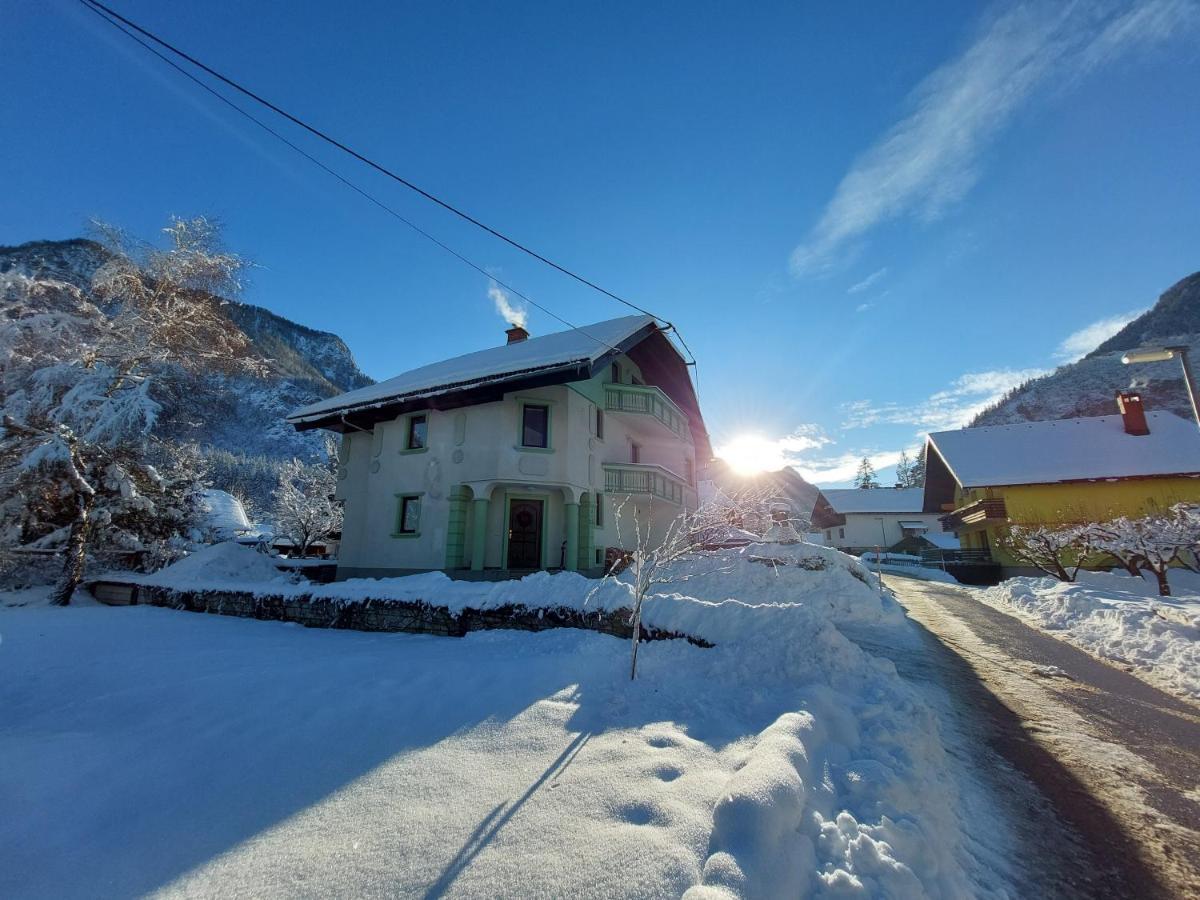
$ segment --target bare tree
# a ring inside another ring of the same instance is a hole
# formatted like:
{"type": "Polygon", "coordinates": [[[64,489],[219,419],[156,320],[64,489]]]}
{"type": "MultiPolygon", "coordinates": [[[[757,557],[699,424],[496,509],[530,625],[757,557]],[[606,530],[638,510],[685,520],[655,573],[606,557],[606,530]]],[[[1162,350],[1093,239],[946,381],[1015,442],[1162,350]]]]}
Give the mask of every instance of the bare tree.
{"type": "Polygon", "coordinates": [[[1090,534],[1086,526],[1065,525],[1056,527],[1045,525],[1011,525],[1007,532],[998,538],[997,544],[1016,560],[1036,568],[1061,581],[1073,582],[1088,556],[1090,545],[1090,534]]]}
{"type": "Polygon", "coordinates": [[[628,550],[623,564],[613,568],[589,595],[589,599],[608,581],[623,575],[628,577],[632,606],[630,620],[632,635],[630,679],[636,678],[638,651],[644,602],[655,586],[682,583],[701,574],[712,574],[726,569],[717,553],[704,548],[721,545],[731,528],[740,529],[748,517],[760,517],[765,523],[770,521],[771,493],[768,489],[752,488],[745,491],[731,493],[720,492],[692,511],[684,511],[670,519],[660,528],[654,526],[652,498],[645,511],[628,495],[619,498],[614,513],[618,543],[624,546],[625,540],[621,533],[623,520],[631,523],[633,548],[628,550]],[[688,557],[712,559],[711,569],[683,573],[678,564],[688,557]],[[631,505],[630,515],[625,516],[625,508],[631,505]]]}

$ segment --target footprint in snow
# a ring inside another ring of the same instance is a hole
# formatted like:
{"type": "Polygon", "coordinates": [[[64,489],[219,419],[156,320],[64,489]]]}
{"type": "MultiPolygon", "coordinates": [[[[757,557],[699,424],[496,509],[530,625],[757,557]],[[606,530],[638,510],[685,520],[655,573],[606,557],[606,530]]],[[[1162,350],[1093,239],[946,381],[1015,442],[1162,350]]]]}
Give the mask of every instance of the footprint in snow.
{"type": "Polygon", "coordinates": [[[642,826],[662,824],[663,814],[648,803],[634,803],[621,808],[616,815],[627,823],[633,825],[642,826]]]}
{"type": "Polygon", "coordinates": [[[683,774],[682,770],[674,766],[663,766],[656,769],[653,774],[659,779],[664,782],[670,782],[675,780],[683,774]]]}

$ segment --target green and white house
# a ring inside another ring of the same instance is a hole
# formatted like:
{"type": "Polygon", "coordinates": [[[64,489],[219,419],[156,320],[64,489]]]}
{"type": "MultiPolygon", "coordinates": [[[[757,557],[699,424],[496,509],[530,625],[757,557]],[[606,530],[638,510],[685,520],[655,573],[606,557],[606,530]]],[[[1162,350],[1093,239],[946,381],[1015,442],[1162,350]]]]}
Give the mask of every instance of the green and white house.
{"type": "Polygon", "coordinates": [[[337,496],[346,506],[338,566],[338,578],[387,576],[439,569],[464,577],[499,578],[539,569],[566,569],[598,574],[609,551],[635,546],[634,517],[656,534],[681,513],[697,506],[696,471],[712,454],[686,362],[652,317],[634,315],[532,339],[522,327],[509,328],[507,344],[416,369],[391,379],[299,409],[287,418],[298,429],[324,428],[341,433],[337,496]]]}

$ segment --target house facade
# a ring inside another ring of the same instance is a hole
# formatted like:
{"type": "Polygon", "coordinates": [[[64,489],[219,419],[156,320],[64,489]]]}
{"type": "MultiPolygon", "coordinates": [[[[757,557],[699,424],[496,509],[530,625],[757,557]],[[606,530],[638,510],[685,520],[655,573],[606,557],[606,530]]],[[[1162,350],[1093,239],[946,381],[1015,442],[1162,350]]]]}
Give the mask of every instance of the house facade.
{"type": "Polygon", "coordinates": [[[599,574],[608,559],[636,545],[638,527],[653,541],[679,514],[697,507],[696,470],[712,454],[685,361],[652,318],[637,315],[533,339],[520,327],[508,330],[508,344],[428,366],[296,411],[288,419],[297,429],[324,428],[342,433],[336,496],[346,504],[337,577],[381,577],[440,569],[463,577],[498,578],[540,569],[564,569],[599,574]]]}
{"type": "Polygon", "coordinates": [[[961,429],[928,435],[924,510],[941,515],[946,528],[959,536],[963,550],[984,551],[1007,575],[1034,573],[1007,554],[998,541],[1011,525],[1050,525],[1106,521],[1121,516],[1137,517],[1167,509],[1179,502],[1200,502],[1200,431],[1194,423],[1167,412],[1145,412],[1138,394],[1119,394],[1119,414],[1106,416],[961,429]]]}
{"type": "Polygon", "coordinates": [[[920,488],[886,488],[854,489],[824,489],[821,493],[834,512],[844,518],[844,524],[831,525],[823,529],[824,542],[828,545],[856,555],[878,548],[886,550],[908,539],[943,530],[939,514],[925,513],[924,508],[924,490],[920,488]]]}

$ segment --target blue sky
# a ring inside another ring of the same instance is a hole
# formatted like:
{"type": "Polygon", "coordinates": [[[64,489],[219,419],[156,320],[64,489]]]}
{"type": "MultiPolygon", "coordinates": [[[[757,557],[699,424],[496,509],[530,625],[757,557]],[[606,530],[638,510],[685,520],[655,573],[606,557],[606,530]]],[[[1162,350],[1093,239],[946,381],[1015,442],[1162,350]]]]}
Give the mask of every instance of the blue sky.
{"type": "MultiPolygon", "coordinates": [[[[922,2],[833,8],[831,4],[402,4],[271,4],[114,2],[116,8],[456,204],[676,323],[699,359],[699,384],[706,420],[718,448],[754,434],[754,452],[829,485],[845,482],[864,453],[884,470],[922,431],[961,425],[974,409],[1021,378],[1085,352],[1175,281],[1200,267],[1200,5],[1194,0],[1023,5],[922,2]]],[[[206,97],[71,0],[8,7],[0,100],[0,244],[78,235],[91,215],[152,236],[170,214],[222,218],[230,246],[258,264],[244,299],[345,338],[365,371],[377,378],[503,340],[488,282],[206,97]]],[[[305,144],[330,164],[564,318],[581,325],[627,312],[319,146],[305,144]]],[[[535,335],[562,327],[535,309],[528,324],[535,335]]]]}

